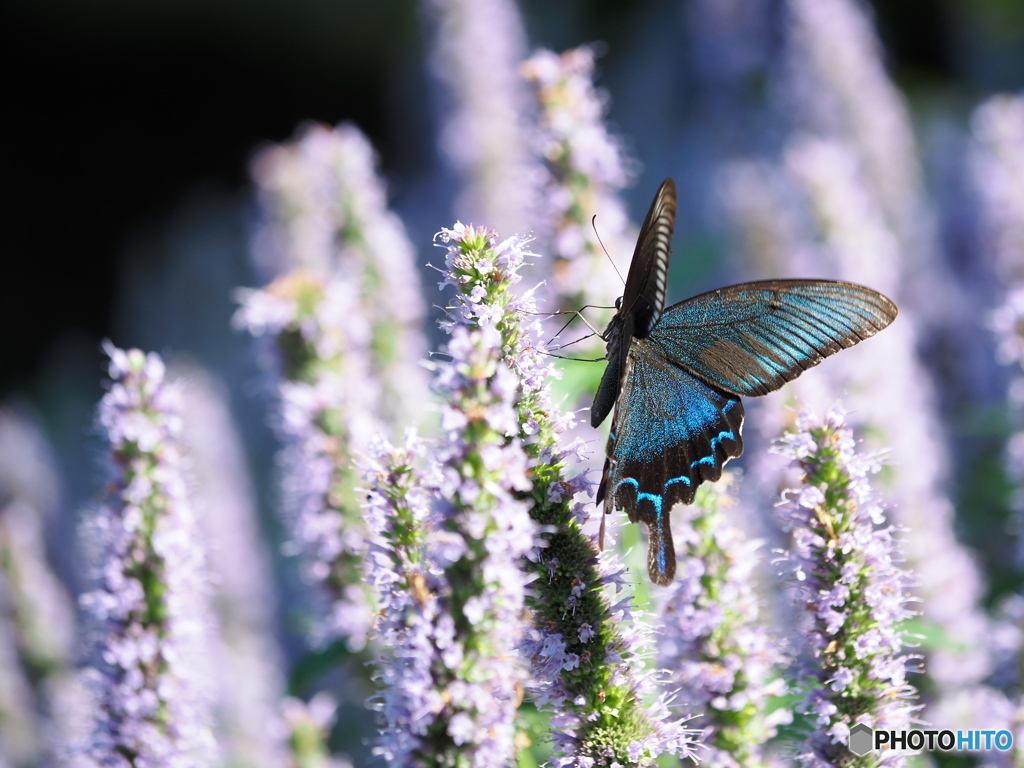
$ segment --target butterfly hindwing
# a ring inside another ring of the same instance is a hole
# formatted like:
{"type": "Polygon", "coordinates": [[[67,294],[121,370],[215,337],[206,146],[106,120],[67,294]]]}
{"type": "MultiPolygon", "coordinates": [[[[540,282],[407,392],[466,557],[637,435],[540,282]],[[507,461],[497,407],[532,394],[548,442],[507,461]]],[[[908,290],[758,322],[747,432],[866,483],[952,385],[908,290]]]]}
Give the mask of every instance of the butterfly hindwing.
{"type": "Polygon", "coordinates": [[[868,338],[891,323],[898,311],[893,303],[879,293],[851,283],[814,280],[773,280],[736,285],[699,295],[668,308],[651,337],[666,355],[699,377],[725,391],[746,396],[763,395],[775,390],[829,356],[868,338]]]}
{"type": "Polygon", "coordinates": [[[650,532],[648,567],[652,582],[668,585],[674,577],[675,559],[669,523],[669,512],[676,503],[692,503],[696,489],[702,482],[719,480],[725,462],[742,453],[743,406],[738,397],[719,391],[690,375],[649,347],[650,341],[634,341],[608,444],[606,462],[597,501],[604,500],[607,513],[614,507],[625,509],[631,521],[646,523],[650,532]]]}

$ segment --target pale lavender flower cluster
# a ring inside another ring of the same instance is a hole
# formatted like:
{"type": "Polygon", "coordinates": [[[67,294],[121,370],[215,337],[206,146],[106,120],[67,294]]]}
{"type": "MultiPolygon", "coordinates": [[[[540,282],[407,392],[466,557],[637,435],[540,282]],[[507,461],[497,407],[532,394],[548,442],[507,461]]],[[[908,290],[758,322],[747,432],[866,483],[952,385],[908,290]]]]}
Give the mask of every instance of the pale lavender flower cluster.
{"type": "MultiPolygon", "coordinates": [[[[811,718],[812,730],[798,759],[807,766],[833,766],[850,757],[846,750],[851,726],[862,722],[873,728],[905,730],[914,722],[915,691],[906,678],[914,657],[905,653],[906,641],[900,623],[913,614],[908,608],[909,575],[899,566],[900,548],[893,527],[885,525],[885,513],[868,479],[881,468],[876,455],[859,453],[844,413],[836,408],[821,418],[802,413],[794,430],[780,438],[775,449],[803,471],[802,485],[786,490],[780,515],[791,532],[792,547],[783,560],[795,579],[800,602],[807,604],[810,621],[806,636],[805,698],[800,708],[811,718]]],[[[884,751],[876,757],[882,765],[902,765],[906,757],[901,752],[884,751]]]]}
{"type": "MultiPolygon", "coordinates": [[[[550,380],[557,375],[546,352],[542,326],[532,289],[518,294],[511,290],[523,280],[520,271],[535,254],[529,250],[531,239],[515,235],[499,243],[492,231],[457,224],[451,229],[442,230],[439,237],[447,245],[445,278],[439,287],[454,286],[459,291],[453,304],[448,307],[449,321],[443,322],[442,327],[451,332],[461,324],[473,327],[494,328],[501,334],[501,349],[505,363],[518,378],[518,392],[514,401],[517,420],[516,430],[530,451],[530,466],[542,464],[556,465],[570,457],[580,458],[584,446],[580,440],[565,446],[558,445],[556,438],[566,433],[574,424],[574,413],[560,413],[551,403],[550,380]]],[[[552,492],[567,495],[590,487],[585,474],[580,473],[552,492]]]]}
{"type": "Polygon", "coordinates": [[[903,262],[908,272],[935,247],[931,219],[924,205],[913,127],[907,103],[886,72],[880,44],[867,8],[855,0],[790,0],[787,4],[790,40],[783,99],[794,110],[798,128],[819,136],[849,142],[857,155],[870,194],[904,247],[915,247],[903,262]]]}
{"type": "MultiPolygon", "coordinates": [[[[379,391],[381,417],[386,424],[404,427],[425,395],[425,377],[418,363],[425,350],[422,332],[424,305],[417,277],[415,251],[398,216],[388,209],[386,190],[377,170],[377,158],[368,140],[356,127],[345,123],[333,128],[308,123],[293,141],[263,150],[253,161],[252,172],[263,215],[251,245],[255,257],[273,277],[299,272],[312,275],[326,283],[341,282],[351,287],[350,305],[336,304],[328,319],[340,325],[352,325],[350,343],[364,347],[379,391]]],[[[295,318],[279,316],[288,308],[269,299],[253,308],[269,312],[267,320],[280,327],[295,318]]]]}
{"type": "Polygon", "coordinates": [[[444,125],[439,140],[442,152],[460,178],[461,186],[454,213],[461,220],[485,221],[502,231],[524,231],[529,227],[537,170],[528,147],[523,121],[528,101],[526,89],[517,71],[527,52],[526,34],[517,6],[512,0],[431,0],[424,6],[435,26],[431,66],[445,90],[444,125]]]}
{"type": "Polygon", "coordinates": [[[203,558],[193,511],[188,499],[180,445],[181,409],[178,390],[166,381],[164,364],[158,356],[134,350],[126,352],[108,345],[110,386],[98,409],[98,420],[109,445],[112,473],[111,498],[90,523],[90,540],[98,547],[97,588],[81,597],[81,604],[93,624],[95,643],[88,677],[98,706],[88,754],[97,765],[122,767],[147,765],[192,767],[217,764],[217,755],[211,731],[208,655],[209,620],[203,558]]]}
{"type": "Polygon", "coordinates": [[[74,636],[73,600],[54,573],[47,556],[44,532],[46,520],[58,512],[60,487],[50,446],[37,421],[22,408],[0,408],[0,764],[31,765],[53,762],[53,746],[42,735],[67,737],[67,723],[60,722],[60,711],[71,683],[69,672],[74,636]]]}
{"type": "Polygon", "coordinates": [[[541,539],[529,554],[533,577],[528,602],[535,619],[520,648],[532,663],[531,696],[541,709],[552,713],[551,725],[558,766],[647,765],[660,754],[691,755],[692,741],[681,720],[672,720],[665,695],[656,696],[655,674],[644,669],[650,643],[643,619],[628,596],[619,595],[626,571],[609,552],[599,558],[595,541],[581,531],[587,515],[582,504],[572,502],[575,494],[590,484],[583,472],[567,479],[564,464],[583,449],[579,440],[562,447],[557,440],[571,425],[571,416],[560,416],[550,403],[550,367],[531,291],[517,298],[508,290],[521,280],[519,271],[529,253],[525,239],[514,237],[499,243],[491,232],[458,226],[441,234],[449,242],[446,283],[460,290],[451,310],[454,319],[485,328],[493,326],[501,332],[504,359],[520,379],[515,405],[517,428],[527,453],[532,519],[540,525],[541,539]]]}
{"type": "Polygon", "coordinates": [[[1007,597],[996,607],[993,628],[992,648],[995,659],[995,669],[990,681],[991,687],[982,689],[979,694],[985,697],[984,706],[971,706],[976,722],[986,724],[981,727],[1003,726],[1012,733],[1014,741],[1012,749],[989,757],[985,764],[993,766],[1019,766],[1024,758],[1024,692],[1022,688],[1024,673],[1020,660],[1024,655],[1024,595],[1017,593],[1007,597]]]}
{"type": "Polygon", "coordinates": [[[515,651],[522,633],[526,576],[519,566],[534,544],[535,531],[525,502],[514,497],[531,489],[514,406],[518,380],[503,358],[500,334],[493,325],[458,325],[445,349],[452,361],[438,365],[434,388],[442,398],[442,438],[432,447],[429,472],[411,467],[420,448],[412,437],[403,450],[380,447],[375,485],[371,490],[371,518],[376,532],[386,544],[370,561],[370,578],[378,589],[383,608],[379,632],[391,652],[379,665],[378,678],[384,687],[380,700],[382,727],[379,751],[391,765],[440,765],[499,766],[512,763],[515,747],[515,721],[526,673],[515,651]]]}
{"type": "Polygon", "coordinates": [[[285,375],[279,383],[280,413],[277,428],[286,445],[281,457],[283,502],[306,579],[322,588],[319,622],[311,633],[320,643],[343,637],[356,650],[365,644],[372,612],[358,576],[359,563],[366,546],[365,531],[354,490],[357,478],[351,462],[379,430],[376,382],[371,374],[367,352],[368,326],[357,308],[354,286],[342,281],[323,282],[310,275],[297,274],[278,280],[266,290],[248,294],[237,320],[255,334],[266,333],[276,340],[286,360],[285,375]]]}
{"type": "MultiPolygon", "coordinates": [[[[915,592],[922,598],[924,619],[954,641],[929,649],[926,666],[939,694],[980,683],[991,665],[987,649],[988,621],[980,607],[984,584],[970,554],[956,538],[950,483],[953,461],[947,449],[949,423],[940,418],[938,393],[921,353],[936,325],[971,329],[959,291],[937,255],[932,215],[925,204],[907,107],[878,60],[879,45],[866,10],[854,0],[795,1],[790,4],[790,65],[777,89],[790,109],[795,128],[778,162],[746,162],[729,169],[722,189],[752,252],[772,274],[825,275],[872,286],[894,299],[901,308],[898,321],[863,348],[848,351],[774,395],[751,404],[751,422],[773,435],[788,417],[780,401],[795,394],[814,409],[826,409],[839,391],[851,409],[851,417],[869,438],[890,449],[892,471],[881,481],[889,487],[895,521],[915,533],[906,542],[906,557],[916,577],[915,592]]],[[[755,459],[755,481],[762,489],[779,486],[779,472],[762,459],[755,459]]],[[[975,344],[951,331],[944,341],[967,351],[975,344]]],[[[762,456],[756,434],[748,430],[749,452],[762,456]]]]}
{"type": "MultiPolygon", "coordinates": [[[[1024,564],[1024,537],[1021,533],[1024,510],[1024,94],[997,96],[977,107],[973,119],[969,163],[980,211],[978,251],[991,255],[995,263],[995,271],[1003,290],[1002,302],[989,318],[997,340],[997,353],[1002,363],[1014,366],[1009,389],[1009,406],[1013,421],[1004,459],[1007,474],[1013,486],[1011,502],[1017,515],[1017,566],[1024,564]]],[[[1020,745],[1024,735],[1024,698],[1020,690],[1022,672],[1019,663],[1024,645],[1024,603],[1018,593],[1006,600],[990,634],[995,664],[990,682],[993,687],[966,691],[949,705],[963,710],[963,722],[1005,726],[1014,733],[1014,750],[987,762],[995,765],[1019,762],[1023,753],[1020,745]]]]}
{"type": "Polygon", "coordinates": [[[424,348],[421,332],[422,309],[412,249],[396,216],[387,211],[383,187],[376,175],[374,154],[365,138],[351,125],[331,129],[311,124],[293,143],[265,150],[254,162],[253,173],[259,189],[265,218],[253,244],[256,251],[286,273],[262,290],[244,292],[236,324],[271,340],[278,367],[279,433],[287,444],[282,456],[284,504],[307,580],[321,587],[320,616],[310,632],[321,643],[344,637],[354,651],[365,645],[372,615],[369,596],[359,573],[366,546],[366,529],[359,507],[353,458],[365,450],[380,429],[408,424],[426,397],[425,379],[418,363],[424,348]]]}
{"type": "Polygon", "coordinates": [[[281,704],[282,715],[291,737],[293,762],[288,764],[301,768],[352,768],[352,762],[346,758],[331,756],[327,742],[330,731],[337,718],[337,704],[327,693],[317,693],[308,703],[291,697],[286,699],[281,704]]]}
{"type": "Polygon", "coordinates": [[[648,614],[637,609],[632,594],[622,594],[630,575],[610,548],[596,557],[596,542],[569,528],[547,538],[547,546],[532,556],[538,560],[539,579],[535,587],[535,623],[521,647],[532,663],[531,697],[540,709],[551,714],[551,739],[557,756],[551,764],[563,768],[591,768],[595,766],[651,766],[659,755],[697,758],[696,731],[686,727],[687,718],[679,718],[672,695],[659,689],[666,673],[646,666],[653,646],[648,614]],[[582,558],[577,555],[581,538],[585,547],[582,558]]]}
{"type": "Polygon", "coordinates": [[[982,200],[982,248],[992,253],[1002,276],[1016,284],[1024,281],[1024,259],[1020,256],[1024,248],[1024,159],[1024,94],[997,96],[983,103],[975,111],[972,122],[973,143],[970,154],[971,171],[974,183],[982,200]]]}
{"type": "Polygon", "coordinates": [[[728,523],[722,508],[730,506],[729,488],[704,486],[694,506],[677,506],[673,511],[673,533],[679,555],[676,580],[661,603],[662,630],[658,640],[659,666],[670,673],[669,683],[678,686],[680,703],[701,716],[691,725],[704,726],[703,739],[709,750],[701,755],[702,763],[717,767],[769,765],[764,746],[773,737],[779,724],[789,722],[792,714],[783,707],[767,714],[768,699],[786,693],[786,685],[775,668],[783,662],[779,638],[773,638],[764,624],[763,610],[755,588],[755,574],[761,542],[744,537],[736,527],[728,523]]]}
{"type": "Polygon", "coordinates": [[[225,762],[255,768],[276,768],[284,764],[285,730],[276,713],[285,688],[281,654],[274,641],[277,603],[268,548],[260,536],[257,503],[240,435],[231,417],[226,388],[208,371],[192,366],[170,366],[175,383],[182,382],[182,440],[188,452],[190,494],[207,554],[207,567],[213,587],[210,602],[219,632],[219,640],[211,650],[211,665],[220,671],[211,682],[215,686],[217,734],[225,762]]]}
{"type": "MultiPolygon", "coordinates": [[[[998,355],[1003,363],[1015,366],[1016,373],[1011,380],[1009,396],[1017,427],[1007,446],[1006,467],[1016,487],[1015,506],[1020,514],[1024,514],[1024,379],[1024,95],[996,97],[981,105],[974,115],[970,164],[981,216],[978,250],[992,255],[1004,293],[1002,303],[992,314],[991,322],[998,341],[998,355]]],[[[1024,538],[1018,546],[1018,559],[1024,563],[1024,538]]]]}
{"type": "Polygon", "coordinates": [[[382,693],[369,703],[379,711],[382,728],[377,751],[391,765],[407,765],[425,756],[432,745],[426,741],[431,727],[444,732],[444,723],[438,723],[445,710],[443,684],[435,679],[434,664],[439,653],[432,638],[438,608],[427,584],[443,582],[443,571],[426,556],[426,535],[436,518],[431,507],[436,487],[440,486],[439,467],[425,457],[428,445],[410,430],[403,445],[394,446],[382,441],[372,446],[368,494],[364,509],[370,529],[381,543],[372,545],[366,561],[367,578],[377,592],[380,611],[373,631],[389,654],[380,660],[374,676],[382,693]]]}
{"type": "Polygon", "coordinates": [[[594,216],[604,242],[612,253],[629,252],[635,236],[619,192],[628,185],[633,174],[620,142],[609,134],[604,122],[608,107],[608,94],[594,87],[595,49],[587,45],[558,55],[545,49],[536,53],[522,65],[525,78],[533,85],[540,108],[534,140],[536,154],[545,160],[546,176],[542,190],[546,222],[539,234],[550,257],[551,282],[549,286],[562,310],[572,310],[588,304],[606,304],[622,287],[608,263],[590,224],[594,216]]]}

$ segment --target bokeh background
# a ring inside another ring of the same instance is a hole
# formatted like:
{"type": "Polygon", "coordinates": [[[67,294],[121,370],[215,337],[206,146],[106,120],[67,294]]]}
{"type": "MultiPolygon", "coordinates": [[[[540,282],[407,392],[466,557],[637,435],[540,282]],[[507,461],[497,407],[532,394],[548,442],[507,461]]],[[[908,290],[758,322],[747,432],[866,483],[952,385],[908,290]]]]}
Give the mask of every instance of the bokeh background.
{"type": "MultiPolygon", "coordinates": [[[[441,201],[419,192],[445,172],[437,150],[439,86],[429,73],[430,24],[416,2],[178,3],[58,2],[5,4],[3,57],[9,74],[6,173],[15,183],[2,213],[3,248],[8,274],[3,282],[0,392],[34,391],[59,342],[77,334],[92,341],[115,332],[128,287],[127,272],[147,272],[168,261],[166,240],[186,228],[189,216],[233,221],[227,211],[244,208],[250,156],[261,144],[285,140],[302,121],[355,122],[377,146],[394,201],[419,245],[453,214],[441,201]]],[[[642,166],[631,202],[639,216],[659,180],[669,173],[697,188],[705,162],[684,163],[684,141],[699,158],[701,133],[719,129],[702,103],[712,51],[702,51],[685,27],[684,3],[656,2],[641,4],[612,2],[522,3],[529,44],[559,50],[594,41],[605,42],[599,82],[611,95],[610,117],[642,166]]],[[[1024,70],[1024,8],[1018,0],[892,0],[870,4],[892,78],[911,102],[922,136],[945,120],[962,127],[970,108],[991,92],[1019,90],[1024,70]]],[[[709,238],[706,205],[688,211],[681,225],[709,238]]]]}
{"type": "MultiPolygon", "coordinates": [[[[76,536],[79,515],[102,491],[93,410],[102,392],[101,339],[154,351],[207,371],[224,394],[241,441],[277,601],[295,586],[280,546],[286,537],[274,506],[274,456],[280,447],[268,425],[268,406],[249,336],[231,329],[235,288],[261,281],[249,252],[257,214],[248,164],[261,147],[288,140],[301,124],[352,122],[368,135],[379,155],[391,202],[417,251],[429,306],[438,302],[427,266],[433,233],[473,213],[460,208],[461,179],[441,141],[452,98],[430,64],[442,32],[432,8],[405,0],[370,2],[120,2],[116,0],[11,0],[0,12],[4,34],[7,202],[0,207],[0,245],[4,266],[0,299],[0,401],[38,426],[50,467],[45,534],[49,563],[71,597],[86,589],[76,536]]],[[[922,359],[937,388],[941,422],[947,430],[953,464],[947,489],[957,503],[956,531],[983,573],[985,606],[1020,591],[1022,566],[1012,487],[1002,458],[1013,427],[1007,398],[1013,369],[999,365],[988,318],[999,296],[997,270],[971,246],[975,226],[967,160],[973,110],[994,94],[1024,89],[1024,3],[1019,0],[878,0],[862,7],[878,35],[880,60],[908,106],[938,262],[920,264],[922,286],[938,271],[964,288],[949,313],[920,297],[922,359]]],[[[706,12],[707,2],[602,2],[520,3],[527,50],[599,42],[598,83],[609,95],[608,124],[622,141],[635,173],[625,199],[638,222],[659,180],[673,175],[681,189],[672,292],[677,297],[741,279],[765,276],[766,264],[743,259],[735,225],[722,202],[722,167],[730,161],[771,156],[785,142],[787,129],[772,106],[771,80],[788,46],[785,1],[723,2],[720,16],[706,12]]],[[[281,609],[275,607],[279,647],[295,693],[303,693],[306,640],[281,609]]],[[[891,409],[895,421],[916,405],[906,401],[891,409]]],[[[440,343],[431,319],[427,326],[433,349],[440,343]]]]}

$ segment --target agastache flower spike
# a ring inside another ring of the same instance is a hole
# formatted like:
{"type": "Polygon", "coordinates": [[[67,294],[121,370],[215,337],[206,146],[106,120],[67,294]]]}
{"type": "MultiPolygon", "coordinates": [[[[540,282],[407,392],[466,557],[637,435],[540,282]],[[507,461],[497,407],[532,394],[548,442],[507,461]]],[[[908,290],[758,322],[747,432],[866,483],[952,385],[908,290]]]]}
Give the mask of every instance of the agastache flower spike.
{"type": "Polygon", "coordinates": [[[763,747],[776,732],[776,725],[791,720],[791,713],[785,708],[766,714],[768,698],[786,693],[785,683],[772,668],[783,660],[763,622],[753,581],[759,541],[745,539],[737,528],[729,524],[721,508],[730,504],[727,485],[703,486],[694,505],[677,507],[672,529],[680,554],[676,580],[662,602],[663,630],[659,639],[659,666],[671,672],[670,682],[680,687],[681,704],[703,715],[692,724],[704,726],[704,741],[711,754],[701,753],[702,764],[713,766],[769,766],[763,747]]]}
{"type": "Polygon", "coordinates": [[[109,444],[113,471],[110,500],[84,530],[99,553],[97,588],[80,599],[93,627],[95,646],[88,677],[98,704],[89,752],[97,765],[121,768],[158,765],[185,768],[217,764],[217,755],[210,730],[208,648],[209,613],[205,608],[205,580],[196,522],[186,494],[179,440],[181,421],[177,390],[166,383],[164,365],[158,356],[134,350],[125,352],[107,344],[111,385],[99,406],[98,419],[109,444]]]}
{"type": "Polygon", "coordinates": [[[465,299],[450,310],[450,340],[444,350],[451,361],[436,365],[434,389],[441,398],[441,437],[432,450],[437,465],[426,471],[415,467],[416,440],[410,440],[403,451],[380,447],[371,489],[369,518],[386,545],[373,551],[369,579],[378,587],[383,608],[379,634],[391,652],[379,665],[377,677],[384,686],[379,702],[382,725],[379,751],[391,765],[503,766],[514,762],[515,721],[527,673],[516,653],[524,629],[523,616],[527,577],[521,567],[535,543],[536,531],[522,496],[531,490],[514,400],[523,383],[509,366],[503,344],[501,307],[494,293],[475,291],[467,271],[486,276],[504,269],[503,254],[493,250],[486,259],[450,270],[448,277],[465,292],[465,299]]]}
{"type": "Polygon", "coordinates": [[[190,461],[190,489],[202,536],[212,554],[207,563],[214,589],[211,602],[222,637],[212,650],[219,739],[225,762],[255,768],[277,768],[284,763],[283,728],[271,727],[285,689],[282,661],[275,642],[274,621],[277,602],[271,579],[273,568],[258,529],[257,507],[240,436],[231,418],[227,391],[214,375],[199,367],[189,365],[170,368],[175,380],[185,383],[182,436],[190,461]]]}
{"type": "Polygon", "coordinates": [[[806,766],[863,765],[903,766],[906,757],[902,752],[887,751],[858,758],[847,750],[850,729],[859,722],[880,729],[906,730],[914,721],[916,691],[905,679],[914,657],[904,653],[904,635],[899,624],[913,614],[907,607],[909,575],[898,566],[900,553],[893,528],[885,526],[885,513],[867,479],[881,467],[876,456],[858,453],[851,429],[846,426],[843,411],[833,410],[822,419],[803,413],[797,420],[796,431],[785,434],[777,443],[774,450],[791,460],[803,473],[802,486],[785,491],[781,515],[792,536],[792,549],[782,560],[796,579],[800,596],[811,614],[806,636],[808,660],[802,683],[807,690],[800,709],[810,717],[813,729],[797,758],[806,766]]]}
{"type": "Polygon", "coordinates": [[[427,452],[431,446],[410,430],[402,446],[393,446],[382,440],[371,445],[367,500],[364,509],[370,530],[374,535],[366,562],[367,578],[376,591],[380,614],[373,633],[389,653],[378,662],[374,677],[382,691],[370,704],[379,711],[382,728],[377,751],[392,766],[409,765],[433,752],[441,755],[429,738],[431,730],[443,730],[444,719],[454,714],[445,711],[446,679],[440,679],[444,665],[434,639],[436,621],[443,608],[431,590],[443,586],[445,576],[443,567],[460,553],[463,542],[444,535],[427,550],[427,533],[438,529],[439,516],[433,507],[441,484],[440,469],[427,452]],[[444,546],[453,548],[446,558],[444,546]]]}
{"type": "MultiPolygon", "coordinates": [[[[994,255],[997,274],[1004,291],[1000,305],[991,316],[991,324],[996,334],[1000,362],[1014,366],[1009,391],[1010,408],[1015,420],[1015,432],[1008,442],[1005,466],[1015,488],[1014,505],[1018,514],[1024,516],[1024,95],[994,97],[976,109],[973,121],[973,139],[970,150],[970,165],[980,211],[978,252],[994,255]]],[[[1024,564],[1024,536],[1018,542],[1018,565],[1024,564]]]]}
{"type": "MultiPolygon", "coordinates": [[[[848,402],[857,420],[887,444],[895,471],[887,479],[894,504],[892,519],[915,533],[906,542],[905,555],[915,574],[914,592],[922,598],[924,621],[939,626],[951,641],[929,649],[926,669],[940,697],[954,688],[978,683],[990,664],[987,647],[988,621],[980,607],[983,591],[982,577],[970,555],[955,537],[955,511],[947,490],[953,460],[948,451],[945,426],[939,417],[937,391],[919,353],[923,331],[919,318],[911,308],[878,343],[875,354],[841,359],[810,380],[794,382],[794,388],[805,401],[828,402],[836,391],[848,391],[848,402]],[[900,408],[894,404],[912,402],[915,408],[900,408]],[[817,398],[810,391],[815,385],[820,387],[817,398]]],[[[850,151],[841,143],[809,141],[791,147],[788,167],[805,186],[819,221],[824,256],[838,267],[839,275],[849,280],[862,273],[871,286],[898,291],[895,272],[902,253],[875,200],[869,195],[850,151]]],[[[933,300],[934,304],[945,304],[945,299],[933,300]]]]}
{"type": "MultiPolygon", "coordinates": [[[[902,295],[926,326],[945,319],[957,291],[939,254],[934,218],[926,200],[909,104],[885,71],[883,50],[868,9],[856,0],[791,0],[787,4],[790,37],[787,81],[782,85],[789,98],[785,106],[794,116],[797,129],[831,141],[840,141],[849,147],[863,176],[864,191],[872,200],[901,253],[896,265],[905,277],[902,295]]],[[[891,286],[870,284],[883,291],[891,286]]]]}
{"type": "Polygon", "coordinates": [[[528,97],[518,69],[527,52],[526,34],[518,5],[514,0],[428,0],[423,7],[433,23],[433,39],[430,65],[442,86],[443,122],[439,143],[446,160],[459,176],[462,189],[455,206],[459,216],[488,221],[505,231],[525,230],[534,190],[534,172],[521,119],[527,108],[528,97]]]}
{"type": "Polygon", "coordinates": [[[288,734],[293,760],[290,764],[296,768],[352,768],[352,762],[344,757],[331,756],[328,744],[329,732],[337,719],[337,703],[327,694],[322,692],[315,695],[308,703],[294,698],[286,698],[281,705],[282,715],[288,734]]]}
{"type": "MultiPolygon", "coordinates": [[[[379,417],[384,423],[404,429],[426,395],[425,377],[417,362],[425,351],[422,329],[424,310],[415,263],[415,253],[400,219],[388,209],[386,191],[377,169],[377,158],[368,140],[355,126],[343,124],[333,128],[310,123],[299,130],[296,140],[261,151],[251,166],[263,217],[252,243],[253,258],[273,277],[304,275],[325,283],[340,282],[353,287],[352,307],[335,304],[331,321],[349,328],[349,343],[358,345],[376,381],[371,397],[379,401],[379,417]]],[[[245,306],[239,320],[255,334],[281,328],[296,320],[296,311],[271,287],[262,292],[245,294],[245,306]]],[[[316,345],[322,357],[337,351],[337,340],[324,339],[316,345]]]]}
{"type": "MultiPolygon", "coordinates": [[[[593,85],[596,52],[588,45],[558,54],[541,49],[522,65],[523,75],[533,87],[540,106],[534,138],[534,152],[546,162],[542,193],[545,223],[539,236],[550,256],[551,288],[559,309],[571,311],[585,305],[604,304],[621,289],[621,284],[609,265],[591,226],[591,217],[596,216],[602,240],[610,253],[628,252],[636,238],[619,192],[630,183],[633,169],[620,142],[610,135],[604,123],[609,97],[593,85]]],[[[595,319],[596,326],[603,327],[601,318],[595,319]]]]}
{"type": "Polygon", "coordinates": [[[43,739],[47,732],[61,740],[71,737],[71,729],[62,721],[60,709],[73,697],[71,666],[75,629],[73,602],[47,559],[44,525],[59,509],[60,486],[48,440],[34,418],[21,407],[0,407],[0,692],[0,764],[23,765],[58,763],[43,739]]]}
{"type": "Polygon", "coordinates": [[[532,543],[527,562],[534,575],[527,603],[534,613],[533,627],[521,646],[531,663],[530,694],[540,708],[550,713],[558,766],[650,765],[659,754],[691,755],[691,735],[678,720],[670,720],[665,697],[644,701],[654,693],[654,676],[644,670],[643,657],[650,647],[641,622],[630,599],[615,597],[624,582],[624,570],[609,553],[599,557],[594,540],[582,532],[586,508],[572,497],[589,485],[585,474],[566,478],[565,463],[580,450],[578,443],[562,448],[557,439],[572,423],[552,407],[548,382],[552,374],[531,292],[518,297],[511,290],[521,279],[519,272],[529,254],[526,239],[514,237],[499,243],[491,231],[457,226],[440,234],[448,246],[446,282],[459,288],[451,313],[472,326],[498,330],[502,357],[519,378],[511,427],[525,446],[527,482],[517,495],[528,503],[530,516],[540,526],[541,541],[532,543]]]}
{"type": "Polygon", "coordinates": [[[359,479],[351,461],[379,428],[376,380],[371,371],[367,352],[368,328],[356,302],[355,286],[339,280],[327,281],[311,273],[294,273],[274,282],[266,290],[250,293],[236,318],[255,335],[267,334],[275,341],[282,360],[277,384],[280,412],[275,428],[286,444],[281,454],[283,507],[299,556],[304,579],[318,588],[313,595],[311,636],[320,644],[344,638],[353,651],[364,646],[372,614],[360,576],[366,531],[355,489],[359,479]],[[273,303],[281,305],[283,322],[274,320],[258,306],[273,303]],[[268,319],[261,326],[254,317],[256,313],[268,319]]]}
{"type": "Polygon", "coordinates": [[[372,613],[360,571],[367,533],[354,489],[359,480],[351,459],[364,450],[382,426],[404,427],[427,395],[423,373],[416,363],[425,348],[420,332],[422,306],[412,249],[396,216],[387,210],[383,185],[375,171],[375,159],[368,141],[352,126],[327,127],[309,124],[294,142],[264,150],[252,164],[264,218],[253,243],[254,256],[283,275],[262,290],[245,292],[236,323],[257,336],[270,337],[279,368],[278,395],[282,407],[277,431],[285,440],[284,502],[308,581],[321,587],[319,613],[311,634],[322,643],[344,637],[353,651],[364,646],[372,613]]]}
{"type": "MultiPolygon", "coordinates": [[[[1004,465],[1013,489],[1011,499],[1017,518],[1016,565],[1024,566],[1024,537],[1020,533],[1024,519],[1024,94],[995,96],[978,107],[972,119],[973,133],[969,156],[970,166],[979,206],[978,251],[994,258],[997,276],[1004,293],[990,320],[998,344],[997,353],[999,361],[1012,366],[1008,402],[1014,429],[1006,445],[1004,465]]],[[[985,728],[1006,727],[1014,733],[1014,745],[1010,752],[992,756],[987,762],[993,765],[1021,765],[1024,758],[1024,693],[1021,688],[1022,668],[1021,661],[1024,644],[1024,599],[1018,594],[1005,601],[989,634],[995,662],[990,689],[981,686],[961,692],[959,703],[972,717],[961,719],[969,725],[986,722],[985,728]]]]}

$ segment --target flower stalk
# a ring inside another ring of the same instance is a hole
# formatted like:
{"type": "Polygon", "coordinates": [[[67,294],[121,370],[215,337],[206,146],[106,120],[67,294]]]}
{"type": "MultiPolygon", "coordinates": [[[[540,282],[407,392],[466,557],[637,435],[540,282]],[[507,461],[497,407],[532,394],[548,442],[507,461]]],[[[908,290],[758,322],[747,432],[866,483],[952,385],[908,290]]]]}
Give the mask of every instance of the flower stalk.
{"type": "Polygon", "coordinates": [[[99,406],[99,422],[107,439],[112,467],[110,500],[96,515],[85,532],[99,552],[97,587],[80,599],[94,629],[95,644],[87,676],[98,703],[89,752],[98,765],[122,768],[154,765],[185,766],[215,765],[217,756],[211,731],[208,621],[202,547],[197,547],[197,525],[187,496],[180,441],[181,422],[178,390],[166,382],[164,364],[156,354],[119,350],[108,344],[110,387],[99,406]]]}
{"type": "Polygon", "coordinates": [[[797,419],[796,430],[782,436],[775,450],[790,459],[804,475],[801,485],[785,492],[781,515],[792,531],[792,550],[784,556],[810,615],[805,637],[807,662],[803,675],[804,699],[799,709],[809,717],[814,730],[805,740],[799,759],[806,766],[899,766],[905,763],[905,754],[888,750],[859,757],[848,751],[850,729],[859,722],[876,729],[906,730],[914,721],[916,690],[905,680],[914,656],[905,653],[906,639],[901,623],[914,614],[907,607],[910,576],[899,566],[900,548],[893,528],[885,525],[885,513],[868,479],[881,468],[876,455],[859,453],[843,412],[834,409],[821,419],[804,413],[797,419]]]}

